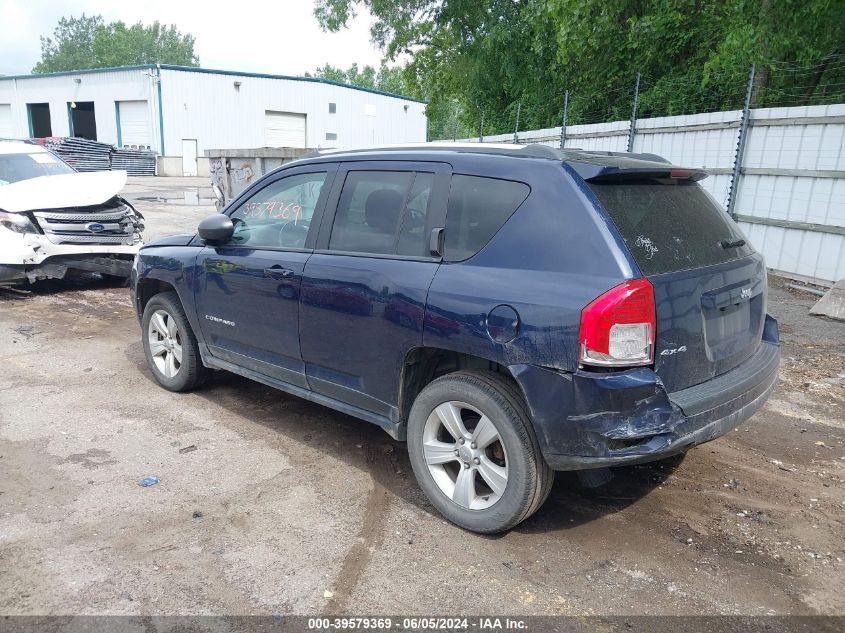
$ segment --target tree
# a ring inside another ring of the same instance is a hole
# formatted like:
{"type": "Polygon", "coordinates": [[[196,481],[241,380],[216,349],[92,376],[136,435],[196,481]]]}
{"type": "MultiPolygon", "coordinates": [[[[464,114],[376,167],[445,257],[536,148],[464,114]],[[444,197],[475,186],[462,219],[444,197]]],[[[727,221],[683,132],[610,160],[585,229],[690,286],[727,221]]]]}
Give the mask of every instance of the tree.
{"type": "Polygon", "coordinates": [[[827,103],[845,98],[845,59],[842,54],[845,4],[837,0],[564,0],[388,0],[316,0],[315,15],[324,30],[338,31],[360,8],[366,8],[376,19],[370,35],[391,61],[401,55],[412,58],[404,72],[412,92],[427,100],[431,134],[451,137],[455,126],[449,124],[457,111],[463,128],[477,132],[481,113],[485,114],[485,134],[513,132],[516,110],[521,103],[521,129],[559,125],[565,90],[571,91],[569,122],[574,124],[626,118],[630,116],[634,79],[641,72],[639,116],[658,116],[742,107],[749,65],[758,65],[755,105],[803,105],[810,102],[827,103]]]}
{"type": "Polygon", "coordinates": [[[376,88],[376,71],[372,66],[366,65],[360,70],[356,62],[354,63],[346,70],[326,64],[322,67],[317,69],[313,75],[306,73],[306,76],[312,76],[330,80],[340,83],[349,84],[374,89],[376,88]]]}
{"type": "Polygon", "coordinates": [[[53,38],[41,36],[42,58],[33,69],[33,73],[41,73],[90,68],[97,66],[94,51],[94,43],[98,29],[103,28],[103,21],[101,16],[87,16],[83,13],[81,17],[61,18],[53,33],[53,38]]]}
{"type": "Polygon", "coordinates": [[[359,69],[358,63],[354,63],[346,70],[326,64],[316,70],[313,74],[306,72],[304,76],[321,78],[340,83],[352,85],[403,95],[414,96],[410,94],[411,90],[405,79],[404,70],[400,67],[389,67],[383,62],[378,70],[368,64],[359,69]]]}
{"type": "Polygon", "coordinates": [[[162,63],[189,66],[199,66],[199,60],[194,51],[194,37],[189,34],[183,34],[171,25],[163,25],[156,21],[146,26],[141,23],[129,26],[121,21],[105,24],[101,15],[91,16],[83,15],[79,17],[64,17],[60,19],[52,37],[41,37],[42,58],[33,69],[34,74],[126,65],[162,63]]]}

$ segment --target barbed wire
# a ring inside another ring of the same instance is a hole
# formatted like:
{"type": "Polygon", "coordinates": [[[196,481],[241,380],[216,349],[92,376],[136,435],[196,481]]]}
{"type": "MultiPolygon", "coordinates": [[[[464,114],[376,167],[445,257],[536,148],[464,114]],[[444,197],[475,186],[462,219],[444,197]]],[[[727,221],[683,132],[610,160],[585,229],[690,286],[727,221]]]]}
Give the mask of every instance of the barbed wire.
{"type": "Polygon", "coordinates": [[[841,64],[845,65],[845,55],[841,54],[833,54],[822,58],[809,64],[798,63],[782,60],[764,59],[761,65],[775,67],[781,66],[783,70],[788,70],[812,69],[829,65],[831,60],[838,60],[833,62],[835,64],[841,64]]]}
{"type": "MultiPolygon", "coordinates": [[[[672,76],[644,73],[640,74],[636,118],[644,118],[738,110],[743,108],[748,87],[749,67],[722,67],[698,70],[672,76]]],[[[832,54],[813,60],[780,60],[766,59],[758,65],[752,90],[751,108],[823,105],[845,101],[845,54],[832,54]]],[[[629,120],[634,104],[636,74],[629,81],[586,94],[570,90],[566,115],[567,127],[582,125],[629,120]]],[[[558,128],[563,120],[565,87],[555,87],[546,99],[534,101],[515,99],[496,112],[487,111],[484,135],[512,134],[516,126],[516,112],[520,113],[519,130],[558,128]],[[513,121],[510,130],[506,124],[507,119],[513,121]]],[[[477,133],[483,108],[477,106],[454,113],[458,136],[465,138],[477,133]]],[[[449,126],[449,136],[456,129],[449,126]]]]}

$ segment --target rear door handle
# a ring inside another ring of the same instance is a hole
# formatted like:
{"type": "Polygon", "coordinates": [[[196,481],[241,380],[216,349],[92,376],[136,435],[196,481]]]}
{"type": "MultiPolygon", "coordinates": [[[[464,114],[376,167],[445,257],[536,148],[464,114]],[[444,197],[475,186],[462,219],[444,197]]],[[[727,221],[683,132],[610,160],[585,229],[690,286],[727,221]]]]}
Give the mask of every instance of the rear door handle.
{"type": "Polygon", "coordinates": [[[283,279],[292,277],[294,274],[294,270],[282,267],[283,266],[275,265],[271,267],[264,268],[264,273],[265,275],[274,279],[283,279]]]}

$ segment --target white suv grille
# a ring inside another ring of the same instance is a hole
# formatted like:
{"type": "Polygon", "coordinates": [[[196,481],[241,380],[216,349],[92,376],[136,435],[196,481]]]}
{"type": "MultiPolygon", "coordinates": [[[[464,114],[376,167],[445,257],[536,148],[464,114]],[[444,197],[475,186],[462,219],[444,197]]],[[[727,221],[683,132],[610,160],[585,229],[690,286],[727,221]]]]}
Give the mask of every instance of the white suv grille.
{"type": "Polygon", "coordinates": [[[56,244],[89,243],[134,245],[140,238],[139,218],[133,213],[132,209],[126,206],[121,206],[113,210],[87,213],[52,211],[40,211],[33,214],[42,230],[50,241],[56,244]]]}

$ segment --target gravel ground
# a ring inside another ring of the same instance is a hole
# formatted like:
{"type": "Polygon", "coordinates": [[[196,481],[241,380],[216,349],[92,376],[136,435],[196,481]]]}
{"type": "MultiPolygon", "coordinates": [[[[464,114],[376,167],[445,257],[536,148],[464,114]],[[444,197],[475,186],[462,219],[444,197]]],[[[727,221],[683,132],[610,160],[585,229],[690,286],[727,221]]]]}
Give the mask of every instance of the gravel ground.
{"type": "MultiPolygon", "coordinates": [[[[443,521],[416,487],[404,447],[371,425],[223,372],[197,393],[172,395],[155,385],[144,363],[138,326],[126,290],[91,276],[69,281],[37,284],[29,296],[0,291],[0,596],[0,614],[36,614],[495,613],[508,614],[845,614],[845,347],[845,323],[808,316],[814,297],[788,292],[773,279],[769,311],[780,321],[783,343],[782,381],[765,408],[738,430],[669,463],[617,469],[613,481],[598,489],[584,489],[575,476],[559,473],[549,502],[532,518],[508,534],[488,538],[463,531],[443,521]],[[160,483],[145,489],[136,483],[148,474],[160,477],[160,483]]],[[[212,209],[206,180],[133,178],[126,191],[147,217],[148,237],[192,229],[212,209]]]]}

